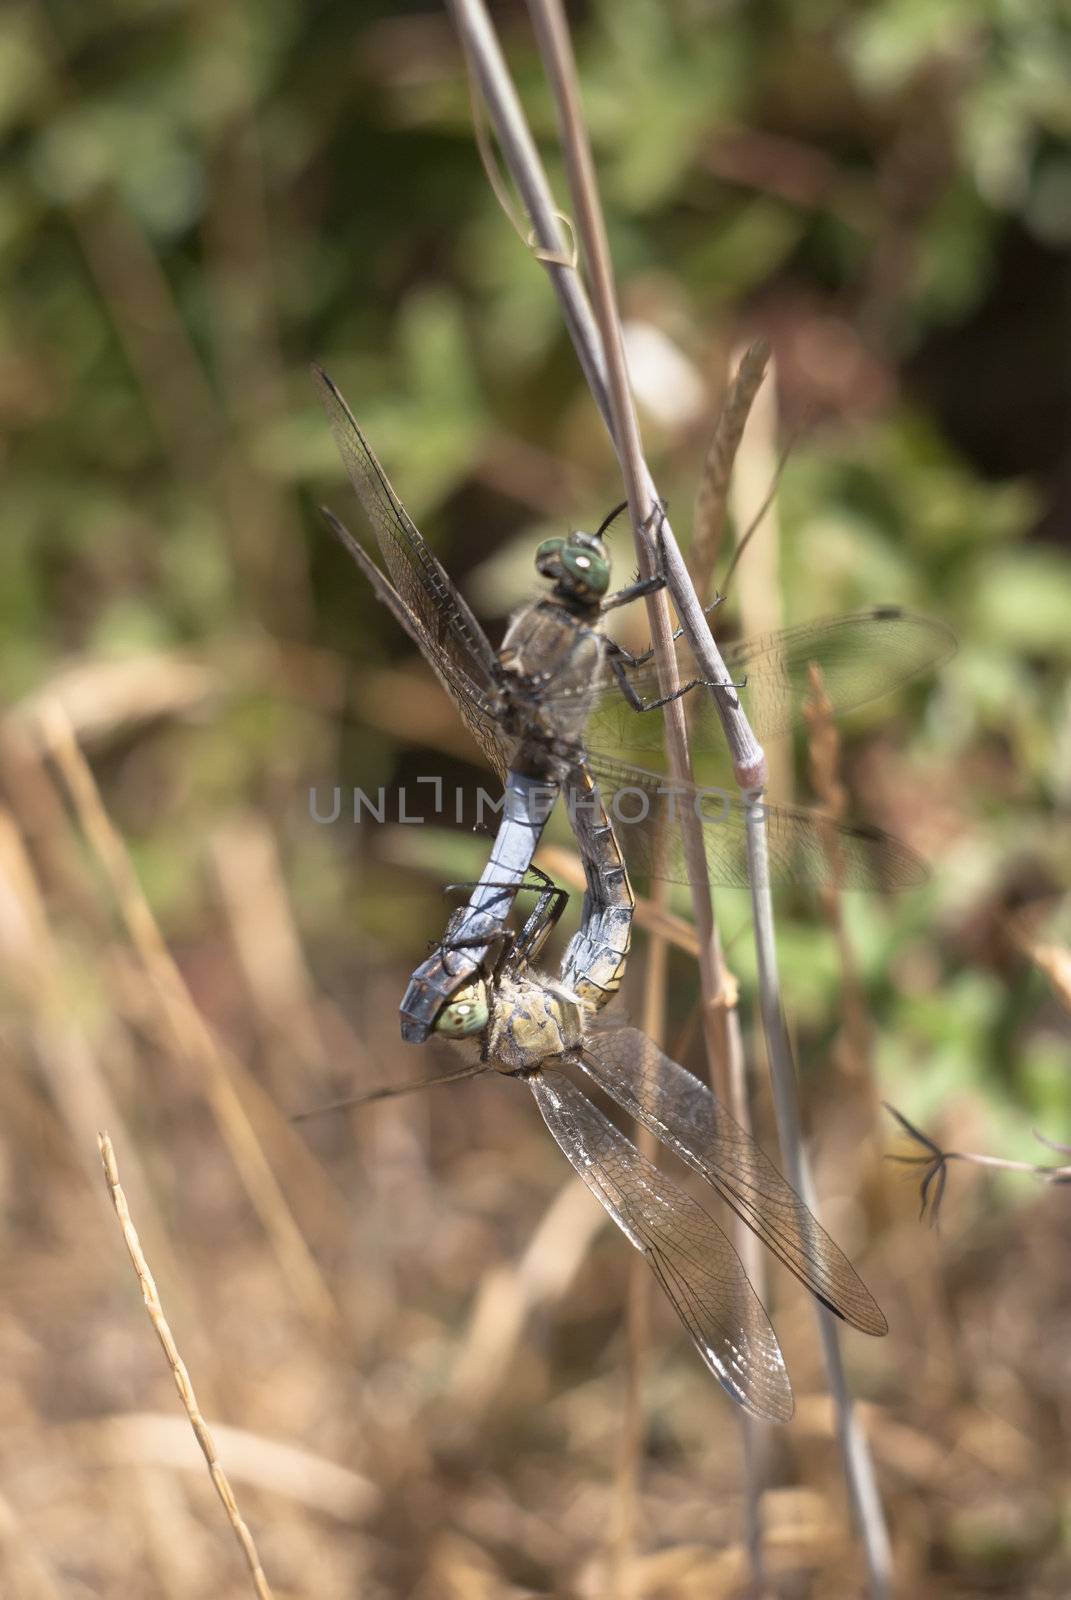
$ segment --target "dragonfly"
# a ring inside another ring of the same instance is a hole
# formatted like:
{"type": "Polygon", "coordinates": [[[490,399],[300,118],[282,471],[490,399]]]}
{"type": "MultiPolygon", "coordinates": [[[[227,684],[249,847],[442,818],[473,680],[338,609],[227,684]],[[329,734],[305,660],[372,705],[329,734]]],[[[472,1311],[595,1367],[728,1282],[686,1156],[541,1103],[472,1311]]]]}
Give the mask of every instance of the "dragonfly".
{"type": "Polygon", "coordinates": [[[434,1025],[439,1035],[479,1045],[479,1058],[465,1076],[492,1069],[526,1084],[562,1153],[626,1237],[644,1256],[707,1367],[737,1404],[764,1420],[787,1422],[793,1411],[792,1387],[774,1328],[731,1242],[704,1207],[640,1152],[586,1091],[591,1085],[650,1130],[661,1144],[702,1179],[827,1309],[860,1331],[879,1336],[888,1330],[885,1317],[847,1258],[756,1142],[728,1113],[708,1087],[633,1027],[594,1030],[598,1015],[616,992],[627,960],[634,899],[614,831],[596,800],[580,821],[579,842],[588,885],[580,928],[568,945],[555,978],[532,968],[569,897],[542,874],[540,900],[519,935],[507,937],[491,974],[470,981],[444,1008],[434,1025]]]}
{"type": "MultiPolygon", "coordinates": [[[[662,748],[661,707],[701,685],[682,654],[683,682],[674,695],[662,695],[652,651],[633,656],[603,631],[607,614],[663,585],[660,572],[613,592],[606,528],[544,540],[534,553],[536,570],[553,588],[515,613],[497,653],[458,589],[409,516],[338,389],[321,368],[312,369],[348,476],[376,536],[385,572],[331,511],[323,510],[331,528],[429,663],[505,789],[502,821],[486,868],[465,909],[452,948],[441,944],[415,972],[401,1004],[402,1036],[415,1043],[427,1038],[450,995],[489,962],[561,785],[580,772],[590,775],[611,803],[630,870],[676,882],[689,882],[681,815],[688,806],[701,825],[708,875],[714,885],[747,887],[747,807],[738,795],[669,780],[623,755],[662,748]]],[[[782,733],[797,723],[811,691],[810,665],[820,667],[826,696],[837,711],[868,701],[945,659],[956,646],[946,625],[888,605],[726,645],[721,652],[758,736],[782,733]]],[[[880,829],[831,823],[802,808],[763,803],[771,873],[775,883],[821,884],[833,877],[845,889],[901,888],[924,881],[926,866],[910,848],[880,829]]],[[[721,728],[708,695],[692,720],[691,749],[721,748],[721,728]]]]}

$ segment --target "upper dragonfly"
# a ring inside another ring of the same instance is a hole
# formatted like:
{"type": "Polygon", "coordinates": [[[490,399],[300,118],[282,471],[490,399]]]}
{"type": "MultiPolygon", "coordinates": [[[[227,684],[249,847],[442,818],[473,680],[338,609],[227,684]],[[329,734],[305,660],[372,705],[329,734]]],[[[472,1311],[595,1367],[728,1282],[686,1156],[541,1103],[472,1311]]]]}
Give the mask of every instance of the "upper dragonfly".
{"type": "MultiPolygon", "coordinates": [[[[690,805],[702,824],[709,877],[714,884],[747,886],[746,807],[733,795],[687,786],[621,759],[619,752],[661,747],[660,693],[651,653],[633,657],[603,632],[605,613],[662,585],[659,575],[610,593],[610,560],[601,533],[546,540],[536,549],[536,570],[553,581],[552,593],[525,605],[513,618],[497,654],[466,602],[406,512],[337,388],[323,370],[313,368],[333,432],[351,482],[377,535],[386,575],[330,512],[327,520],[439,677],[507,791],[507,809],[487,870],[470,903],[467,954],[446,959],[438,952],[419,970],[402,1004],[403,1036],[425,1039],[449,994],[484,963],[536,848],[553,796],[571,772],[587,771],[607,793],[629,793],[624,814],[614,809],[631,870],[687,883],[680,810],[690,805]]],[[[956,644],[948,627],[891,606],[832,618],[722,647],[723,659],[734,678],[745,678],[740,691],[751,724],[760,738],[794,725],[810,692],[810,664],[820,666],[826,695],[838,711],[882,694],[950,655],[956,644]]],[[[832,824],[803,809],[764,804],[771,872],[775,882],[820,883],[834,875],[842,888],[900,887],[923,881],[926,867],[911,850],[881,830],[832,824]]],[[[692,749],[720,748],[721,730],[710,698],[704,695],[692,728],[692,749]]],[[[686,675],[681,694],[698,684],[686,675]]]]}

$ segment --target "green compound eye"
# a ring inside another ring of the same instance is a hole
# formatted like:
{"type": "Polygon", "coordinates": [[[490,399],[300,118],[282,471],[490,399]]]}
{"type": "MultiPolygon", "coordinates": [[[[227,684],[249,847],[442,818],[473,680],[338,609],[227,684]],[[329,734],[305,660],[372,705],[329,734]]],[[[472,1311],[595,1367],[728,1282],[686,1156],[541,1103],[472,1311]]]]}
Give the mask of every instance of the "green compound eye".
{"type": "Polygon", "coordinates": [[[455,998],[441,1013],[435,1024],[435,1031],[453,1038],[470,1037],[483,1031],[487,1026],[489,1019],[489,1009],[485,987],[482,981],[462,989],[455,998]]]}
{"type": "Polygon", "coordinates": [[[562,555],[563,563],[578,589],[594,595],[604,594],[609,586],[609,562],[595,551],[582,547],[571,546],[564,549],[562,555]]]}
{"type": "Polygon", "coordinates": [[[557,557],[560,557],[565,546],[565,540],[560,537],[553,537],[543,541],[538,545],[535,556],[535,563],[538,569],[542,570],[543,565],[557,557]]]}

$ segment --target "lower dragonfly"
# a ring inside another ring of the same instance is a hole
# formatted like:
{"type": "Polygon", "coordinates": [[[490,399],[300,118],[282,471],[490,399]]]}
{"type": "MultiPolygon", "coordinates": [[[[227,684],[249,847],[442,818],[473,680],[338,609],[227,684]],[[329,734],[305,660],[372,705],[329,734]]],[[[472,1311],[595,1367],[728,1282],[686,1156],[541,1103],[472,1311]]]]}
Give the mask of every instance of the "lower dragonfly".
{"type": "Polygon", "coordinates": [[[480,1059],[470,1072],[492,1069],[527,1084],[558,1147],[627,1238],[643,1254],[705,1363],[736,1403],[760,1418],[785,1423],[794,1410],[791,1386],[775,1331],[728,1237],[703,1208],[639,1151],[569,1074],[576,1071],[649,1129],[664,1146],[702,1177],[773,1253],[829,1310],[862,1332],[879,1336],[887,1331],[886,1319],[847,1258],[749,1134],[728,1113],[708,1088],[633,1027],[594,1032],[591,1024],[619,988],[628,955],[634,899],[613,831],[596,798],[581,816],[578,835],[587,883],[580,928],[565,951],[557,978],[532,970],[569,896],[540,874],[544,892],[516,939],[506,939],[494,971],[461,989],[437,1019],[438,1034],[479,1043],[480,1059]]]}
{"type": "MultiPolygon", "coordinates": [[[[553,590],[515,613],[498,652],[407,513],[334,383],[317,367],[315,376],[346,471],[376,534],[386,574],[330,512],[324,512],[334,531],[441,680],[506,789],[506,808],[490,861],[466,908],[453,952],[435,951],[415,973],[401,1005],[402,1036],[415,1043],[427,1038],[442,1007],[468,978],[486,968],[562,783],[586,773],[611,801],[628,794],[630,810],[622,825],[622,845],[632,870],[678,882],[688,882],[681,812],[690,806],[702,827],[709,878],[712,883],[747,887],[747,809],[738,797],[677,782],[621,759],[620,751],[662,748],[661,695],[651,652],[632,656],[603,632],[607,613],[662,586],[659,574],[611,593],[606,528],[543,541],[536,551],[535,566],[553,590]]],[[[792,727],[811,693],[810,666],[820,667],[827,699],[838,710],[864,703],[951,654],[955,639],[945,626],[890,606],[858,615],[832,618],[722,648],[726,666],[747,681],[718,691],[740,694],[759,737],[792,727]]],[[[807,810],[763,804],[771,875],[775,882],[823,883],[833,875],[841,888],[895,888],[923,881],[927,869],[914,852],[879,830],[818,821],[807,810]]],[[[721,732],[709,696],[703,696],[692,724],[692,749],[721,748],[721,732]]],[[[681,695],[701,683],[684,658],[681,695]]]]}

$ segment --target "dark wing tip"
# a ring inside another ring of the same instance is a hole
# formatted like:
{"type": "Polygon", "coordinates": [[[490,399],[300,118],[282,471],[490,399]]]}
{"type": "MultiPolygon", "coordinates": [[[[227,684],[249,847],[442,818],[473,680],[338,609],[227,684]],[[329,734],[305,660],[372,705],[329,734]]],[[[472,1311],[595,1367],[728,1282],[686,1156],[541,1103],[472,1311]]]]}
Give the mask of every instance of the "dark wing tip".
{"type": "Polygon", "coordinates": [[[334,381],[322,366],[315,362],[310,362],[310,371],[314,382],[344,408],[348,411],[345,400],[334,381]]]}
{"type": "Polygon", "coordinates": [[[892,891],[918,888],[930,881],[932,874],[929,864],[908,845],[879,827],[863,824],[839,824],[838,833],[844,840],[852,839],[867,847],[867,854],[872,864],[867,866],[861,877],[849,877],[841,886],[845,890],[880,888],[892,891]]]}
{"type": "Polygon", "coordinates": [[[950,658],[958,650],[958,640],[954,631],[943,619],[923,616],[897,604],[885,603],[874,606],[865,616],[875,622],[905,622],[917,629],[923,630],[934,643],[934,651],[927,665],[932,666],[950,658]]]}

